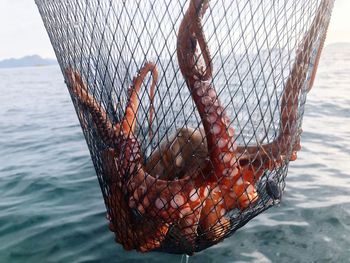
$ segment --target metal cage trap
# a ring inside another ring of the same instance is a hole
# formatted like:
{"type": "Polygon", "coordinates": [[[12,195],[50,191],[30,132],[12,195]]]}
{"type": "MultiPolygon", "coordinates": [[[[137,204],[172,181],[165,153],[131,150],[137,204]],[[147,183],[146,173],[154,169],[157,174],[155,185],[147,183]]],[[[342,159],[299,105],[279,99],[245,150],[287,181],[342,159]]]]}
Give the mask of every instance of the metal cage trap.
{"type": "Polygon", "coordinates": [[[155,250],[167,252],[192,254],[219,242],[232,234],[254,217],[280,201],[283,190],[289,162],[295,160],[300,146],[301,125],[307,93],[312,86],[330,18],[334,0],[287,1],[241,0],[134,0],[127,1],[104,0],[35,0],[40,12],[58,59],[79,118],[93,161],[106,206],[110,229],[125,249],[134,249],[144,252],[155,250]]]}

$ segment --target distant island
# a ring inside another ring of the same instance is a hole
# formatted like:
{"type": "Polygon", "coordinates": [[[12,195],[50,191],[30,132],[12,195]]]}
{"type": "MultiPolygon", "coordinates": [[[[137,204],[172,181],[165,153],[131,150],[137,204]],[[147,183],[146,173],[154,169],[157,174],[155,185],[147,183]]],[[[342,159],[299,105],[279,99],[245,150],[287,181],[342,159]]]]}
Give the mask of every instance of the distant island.
{"type": "MultiPolygon", "coordinates": [[[[53,65],[57,65],[58,63],[56,59],[49,59],[43,58],[38,55],[29,55],[31,56],[26,56],[17,59],[13,58],[2,60],[0,60],[0,69],[3,68],[8,68],[27,67],[46,66],[53,65]]],[[[329,44],[325,47],[325,51],[332,52],[340,50],[350,50],[350,42],[338,42],[336,43],[331,43],[329,44]]],[[[262,53],[267,52],[268,54],[273,53],[274,50],[263,50],[259,52],[262,53]]],[[[277,53],[281,51],[277,50],[276,49],[277,53]]]]}
{"type": "Polygon", "coordinates": [[[32,56],[27,56],[20,58],[17,59],[13,58],[2,60],[0,60],[0,68],[9,68],[26,67],[45,66],[52,65],[56,65],[58,60],[54,59],[47,59],[43,58],[38,55],[30,55],[32,56]]]}

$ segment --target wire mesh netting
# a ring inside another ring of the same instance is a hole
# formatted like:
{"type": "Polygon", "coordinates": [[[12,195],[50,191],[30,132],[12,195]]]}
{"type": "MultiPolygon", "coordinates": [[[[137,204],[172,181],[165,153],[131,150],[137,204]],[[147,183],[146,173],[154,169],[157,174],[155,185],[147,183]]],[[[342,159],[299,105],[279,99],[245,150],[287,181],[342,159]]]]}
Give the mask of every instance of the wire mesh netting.
{"type": "Polygon", "coordinates": [[[300,146],[301,125],[307,93],[312,86],[330,18],[334,0],[286,1],[253,0],[249,1],[213,0],[143,0],[123,1],[101,0],[35,0],[39,9],[64,75],[90,151],[106,206],[110,230],[115,233],[116,240],[126,249],[134,249],[144,252],[153,250],[190,254],[204,249],[223,240],[263,211],[280,202],[284,188],[289,162],[295,160],[300,146]]]}

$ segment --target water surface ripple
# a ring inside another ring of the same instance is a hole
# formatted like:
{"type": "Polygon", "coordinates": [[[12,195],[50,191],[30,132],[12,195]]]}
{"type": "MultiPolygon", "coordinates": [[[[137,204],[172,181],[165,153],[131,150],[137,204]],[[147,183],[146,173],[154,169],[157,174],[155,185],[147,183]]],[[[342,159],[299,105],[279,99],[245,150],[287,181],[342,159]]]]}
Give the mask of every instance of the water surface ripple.
{"type": "MultiPolygon", "coordinates": [[[[38,68],[8,69],[0,70],[0,249],[0,262],[170,262],[181,262],[181,256],[156,253],[142,254],[126,251],[114,243],[113,235],[108,231],[104,205],[98,183],[78,121],[58,66],[38,68]]],[[[349,262],[350,254],[350,73],[350,50],[333,49],[327,49],[321,62],[315,86],[309,95],[303,127],[302,146],[298,161],[291,163],[284,200],[280,206],[269,210],[253,220],[229,239],[190,258],[191,262],[349,262]]]]}

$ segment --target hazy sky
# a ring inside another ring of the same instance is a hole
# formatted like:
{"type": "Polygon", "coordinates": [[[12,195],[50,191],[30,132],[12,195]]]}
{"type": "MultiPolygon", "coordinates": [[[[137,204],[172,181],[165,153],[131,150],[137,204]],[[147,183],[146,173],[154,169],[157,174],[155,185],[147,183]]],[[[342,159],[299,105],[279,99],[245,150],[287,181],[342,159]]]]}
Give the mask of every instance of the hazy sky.
{"type": "MultiPolygon", "coordinates": [[[[53,51],[36,6],[33,0],[0,0],[0,59],[12,57],[19,57],[32,54],[38,54],[44,57],[55,57],[53,51]]],[[[350,42],[350,0],[336,0],[328,36],[327,43],[340,42],[350,42]]]]}

